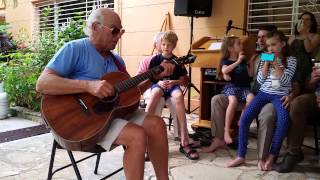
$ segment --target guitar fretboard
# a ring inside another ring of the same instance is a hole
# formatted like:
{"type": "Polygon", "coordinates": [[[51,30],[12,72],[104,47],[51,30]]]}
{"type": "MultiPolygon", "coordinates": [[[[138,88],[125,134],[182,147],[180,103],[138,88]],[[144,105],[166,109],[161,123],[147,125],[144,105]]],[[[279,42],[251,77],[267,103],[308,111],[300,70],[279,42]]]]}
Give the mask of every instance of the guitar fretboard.
{"type": "Polygon", "coordinates": [[[136,86],[147,79],[151,78],[154,75],[160,74],[164,69],[162,66],[158,66],[156,67],[155,67],[146,72],[136,76],[128,79],[128,80],[123,81],[117,84],[116,83],[115,89],[116,89],[118,93],[120,93],[129,89],[136,86]]]}
{"type": "MultiPolygon", "coordinates": [[[[159,65],[151,69],[146,72],[131,78],[130,78],[115,85],[115,88],[118,93],[120,93],[129,89],[136,86],[147,79],[149,79],[155,75],[157,75],[164,71],[164,69],[163,67],[159,65]]],[[[196,56],[191,55],[187,55],[185,56],[184,56],[177,58],[170,59],[169,62],[174,64],[177,65],[185,64],[189,63],[193,63],[196,57],[196,56]]]]}

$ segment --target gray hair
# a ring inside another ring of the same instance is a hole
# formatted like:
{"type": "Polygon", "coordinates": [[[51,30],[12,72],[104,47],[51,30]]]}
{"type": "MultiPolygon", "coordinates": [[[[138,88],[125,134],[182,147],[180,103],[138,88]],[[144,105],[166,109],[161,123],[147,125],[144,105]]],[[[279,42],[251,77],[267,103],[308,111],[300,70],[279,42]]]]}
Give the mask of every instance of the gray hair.
{"type": "Polygon", "coordinates": [[[103,12],[107,9],[103,8],[98,8],[100,9],[96,9],[92,11],[88,18],[86,22],[86,26],[84,27],[84,31],[87,36],[91,36],[92,34],[92,26],[94,22],[98,22],[99,24],[103,24],[104,20],[104,17],[103,12]]]}
{"type": "Polygon", "coordinates": [[[154,37],[153,41],[154,45],[161,42],[161,39],[164,34],[164,32],[157,32],[154,37]]]}

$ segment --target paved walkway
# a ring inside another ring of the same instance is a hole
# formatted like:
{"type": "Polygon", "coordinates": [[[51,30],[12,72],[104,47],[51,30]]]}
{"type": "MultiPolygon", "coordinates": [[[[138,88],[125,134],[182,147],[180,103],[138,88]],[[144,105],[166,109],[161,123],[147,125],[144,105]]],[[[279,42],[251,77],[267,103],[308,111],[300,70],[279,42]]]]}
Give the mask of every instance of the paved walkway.
{"type": "MultiPolygon", "coordinates": [[[[185,158],[179,151],[179,143],[173,140],[173,132],[169,131],[169,168],[171,180],[227,180],[274,179],[303,180],[320,179],[320,170],[319,157],[315,156],[313,151],[306,149],[304,150],[306,155],[304,161],[298,165],[294,172],[285,174],[280,174],[274,171],[268,172],[262,172],[257,170],[256,165],[256,139],[250,139],[246,166],[234,168],[224,168],[226,162],[235,156],[236,151],[225,149],[219,150],[214,153],[204,154],[200,154],[200,160],[192,161],[185,158]]],[[[53,139],[50,133],[41,135],[0,144],[0,180],[41,180],[46,179],[47,175],[52,143],[53,139]]],[[[121,146],[108,153],[103,153],[99,169],[99,175],[94,175],[93,171],[95,158],[89,159],[79,164],[79,168],[81,172],[83,179],[95,180],[101,178],[105,174],[113,170],[122,166],[122,159],[123,151],[121,146]]],[[[20,129],[22,127],[33,125],[38,123],[31,122],[21,119],[9,119],[4,121],[0,119],[0,129],[4,129],[9,130],[13,126],[19,125],[20,129]]],[[[72,167],[55,174],[54,179],[63,180],[76,179],[72,167]]],[[[58,150],[56,156],[55,167],[63,164],[70,163],[66,151],[62,150],[58,150]]],[[[150,162],[146,162],[145,167],[145,179],[156,179],[150,162]]],[[[123,171],[109,179],[125,179],[123,171]]],[[[85,157],[88,153],[75,152],[76,158],[85,157]]],[[[187,117],[189,123],[198,117],[195,114],[187,117]]]]}

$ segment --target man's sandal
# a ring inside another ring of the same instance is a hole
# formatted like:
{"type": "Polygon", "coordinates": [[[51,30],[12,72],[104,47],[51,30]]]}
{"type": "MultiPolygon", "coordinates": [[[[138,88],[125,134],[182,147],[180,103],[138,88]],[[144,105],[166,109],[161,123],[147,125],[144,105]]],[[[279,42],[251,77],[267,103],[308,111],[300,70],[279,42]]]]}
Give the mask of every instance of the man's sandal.
{"type": "Polygon", "coordinates": [[[195,160],[199,159],[199,155],[195,156],[191,156],[197,154],[198,154],[196,150],[192,149],[192,145],[191,147],[192,144],[190,144],[184,147],[180,144],[180,149],[179,147],[180,152],[184,154],[187,158],[191,160],[195,160]]]}

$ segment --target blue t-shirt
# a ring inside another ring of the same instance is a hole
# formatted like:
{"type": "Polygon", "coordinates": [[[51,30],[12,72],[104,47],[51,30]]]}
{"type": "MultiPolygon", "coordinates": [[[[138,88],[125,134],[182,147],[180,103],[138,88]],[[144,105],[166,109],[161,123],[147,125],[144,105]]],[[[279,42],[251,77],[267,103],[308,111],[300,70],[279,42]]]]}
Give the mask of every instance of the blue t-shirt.
{"type": "MultiPolygon", "coordinates": [[[[252,79],[249,75],[247,69],[247,65],[246,61],[243,60],[240,64],[229,73],[231,80],[230,82],[236,86],[241,87],[250,87],[250,82],[252,79]]],[[[236,62],[228,59],[224,59],[223,61],[223,65],[227,65],[228,66],[236,62]]]]}
{"type": "MultiPolygon", "coordinates": [[[[76,40],[66,43],[54,56],[50,61],[46,67],[51,69],[58,73],[60,76],[71,79],[88,80],[94,80],[101,79],[106,73],[119,71],[117,66],[114,62],[113,58],[110,55],[105,58],[99,53],[89,40],[87,37],[82,39],[76,40]]],[[[119,56],[113,53],[117,60],[125,67],[123,59],[119,56]]]]}
{"type": "MultiPolygon", "coordinates": [[[[177,80],[182,76],[186,75],[187,73],[187,71],[183,65],[175,65],[175,68],[173,74],[171,76],[165,77],[164,78],[172,80],[177,80]]],[[[157,66],[161,64],[165,58],[161,55],[163,54],[161,54],[154,56],[151,60],[149,65],[149,69],[153,69],[152,68],[157,66]]],[[[172,58],[176,58],[177,57],[173,55],[172,58]]]]}

